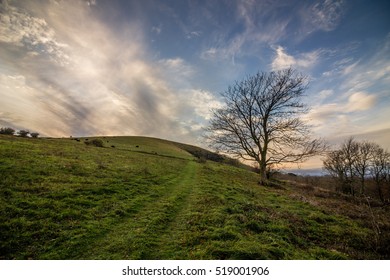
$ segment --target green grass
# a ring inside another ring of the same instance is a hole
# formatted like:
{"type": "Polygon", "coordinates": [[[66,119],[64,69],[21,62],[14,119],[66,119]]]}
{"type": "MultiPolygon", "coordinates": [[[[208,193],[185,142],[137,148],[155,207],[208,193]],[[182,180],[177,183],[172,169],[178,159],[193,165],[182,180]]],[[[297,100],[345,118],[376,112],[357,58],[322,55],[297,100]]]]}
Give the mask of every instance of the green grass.
{"type": "MultiPolygon", "coordinates": [[[[375,232],[370,220],[352,217],[321,203],[325,198],[310,197],[310,202],[301,200],[297,189],[287,185],[282,190],[257,185],[257,175],[246,170],[211,161],[201,162],[187,151],[193,151],[194,147],[158,139],[141,137],[100,137],[104,142],[105,148],[84,145],[84,137],[78,141],[67,139],[29,139],[0,136],[0,259],[363,259],[378,259],[390,257],[386,234],[379,241],[373,237],[375,232]]],[[[388,211],[375,211],[384,233],[389,233],[388,211]]],[[[345,207],[345,201],[339,200],[340,208],[345,207]]],[[[364,207],[356,206],[359,211],[366,211],[364,207]]]]}

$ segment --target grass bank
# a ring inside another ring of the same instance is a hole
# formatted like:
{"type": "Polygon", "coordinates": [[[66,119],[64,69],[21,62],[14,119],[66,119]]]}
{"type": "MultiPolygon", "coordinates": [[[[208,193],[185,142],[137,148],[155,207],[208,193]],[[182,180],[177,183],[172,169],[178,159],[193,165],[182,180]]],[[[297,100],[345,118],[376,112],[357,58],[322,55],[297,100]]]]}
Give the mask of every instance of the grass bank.
{"type": "Polygon", "coordinates": [[[27,139],[14,137],[0,136],[0,259],[376,259],[389,258],[389,210],[382,208],[370,209],[365,205],[361,205],[335,197],[321,196],[293,185],[286,184],[283,190],[258,186],[256,173],[229,165],[196,158],[184,145],[158,139],[139,137],[100,137],[105,147],[101,148],[83,144],[86,139],[27,139]],[[379,236],[376,229],[379,224],[381,231],[379,236]]]}

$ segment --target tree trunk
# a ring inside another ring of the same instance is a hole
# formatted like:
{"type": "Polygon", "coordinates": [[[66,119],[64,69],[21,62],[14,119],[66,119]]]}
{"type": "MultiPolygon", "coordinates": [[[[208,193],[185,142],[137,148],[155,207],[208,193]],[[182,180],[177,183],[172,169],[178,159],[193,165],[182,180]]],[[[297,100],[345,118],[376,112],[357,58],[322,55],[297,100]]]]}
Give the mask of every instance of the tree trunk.
{"type": "Polygon", "coordinates": [[[384,201],[384,198],[382,190],[380,183],[377,182],[377,188],[379,197],[382,203],[384,203],[385,199],[384,201]]]}
{"type": "Polygon", "coordinates": [[[267,170],[265,162],[264,162],[261,161],[259,164],[260,173],[259,171],[260,179],[259,184],[264,185],[268,185],[267,172],[267,170]]]}
{"type": "Polygon", "coordinates": [[[364,194],[365,192],[365,179],[364,174],[361,178],[361,191],[360,189],[361,194],[364,194]]]}

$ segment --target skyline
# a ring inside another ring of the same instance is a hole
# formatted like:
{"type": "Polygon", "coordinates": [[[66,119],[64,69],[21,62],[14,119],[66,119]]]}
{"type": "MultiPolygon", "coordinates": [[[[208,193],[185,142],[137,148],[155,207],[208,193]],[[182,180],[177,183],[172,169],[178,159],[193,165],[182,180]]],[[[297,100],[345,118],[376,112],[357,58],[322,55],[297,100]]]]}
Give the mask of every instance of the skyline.
{"type": "MultiPolygon", "coordinates": [[[[203,146],[202,127],[206,126],[211,115],[210,111],[223,105],[220,93],[233,83],[259,71],[275,71],[291,66],[309,77],[310,83],[304,100],[312,109],[305,118],[313,127],[314,136],[325,138],[332,144],[339,143],[349,136],[373,141],[390,150],[390,3],[383,1],[152,1],[52,1],[0,1],[0,125],[40,132],[44,136],[58,137],[104,135],[139,135],[156,137],[203,146]]],[[[319,163],[314,160],[304,166],[313,167],[319,163]]]]}

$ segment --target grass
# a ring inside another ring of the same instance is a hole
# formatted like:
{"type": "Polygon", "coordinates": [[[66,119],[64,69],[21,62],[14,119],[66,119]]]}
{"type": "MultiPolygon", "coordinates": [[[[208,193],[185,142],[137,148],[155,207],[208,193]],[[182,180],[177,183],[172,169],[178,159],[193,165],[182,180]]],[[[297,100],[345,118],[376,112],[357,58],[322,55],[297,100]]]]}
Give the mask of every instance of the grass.
{"type": "Polygon", "coordinates": [[[84,137],[77,141],[66,139],[27,139],[14,137],[0,136],[0,259],[384,259],[389,258],[390,228],[389,215],[386,209],[372,209],[382,231],[380,241],[374,239],[375,231],[367,207],[335,197],[316,196],[316,192],[310,193],[288,183],[281,189],[259,186],[255,173],[229,165],[208,161],[200,161],[193,156],[194,147],[158,139],[141,137],[100,137],[106,147],[102,148],[84,144],[84,137]]]}

